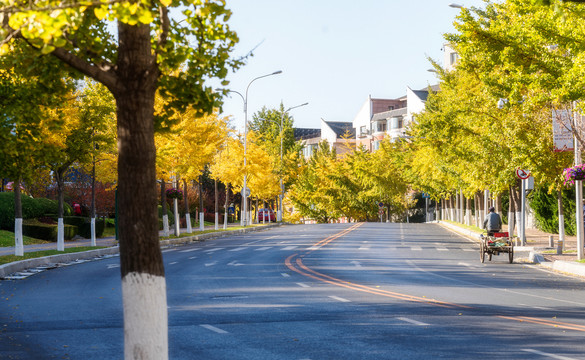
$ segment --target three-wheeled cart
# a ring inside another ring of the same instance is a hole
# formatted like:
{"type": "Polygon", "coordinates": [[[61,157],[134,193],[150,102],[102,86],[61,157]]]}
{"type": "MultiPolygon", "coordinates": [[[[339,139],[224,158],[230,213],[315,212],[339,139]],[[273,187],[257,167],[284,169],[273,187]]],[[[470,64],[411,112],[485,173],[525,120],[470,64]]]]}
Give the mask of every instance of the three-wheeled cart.
{"type": "Polygon", "coordinates": [[[508,254],[509,263],[513,263],[514,251],[514,243],[513,238],[509,236],[508,232],[493,233],[495,234],[492,236],[486,236],[482,235],[480,239],[480,259],[482,263],[484,263],[486,254],[490,262],[493,255],[508,254]]]}

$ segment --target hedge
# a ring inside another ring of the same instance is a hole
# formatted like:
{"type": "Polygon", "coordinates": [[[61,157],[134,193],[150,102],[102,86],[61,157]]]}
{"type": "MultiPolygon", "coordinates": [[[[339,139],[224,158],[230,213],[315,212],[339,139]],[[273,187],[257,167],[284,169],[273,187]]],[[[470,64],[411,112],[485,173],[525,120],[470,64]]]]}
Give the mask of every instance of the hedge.
{"type": "MultiPolygon", "coordinates": [[[[36,199],[26,195],[21,195],[23,219],[32,219],[53,214],[57,214],[58,210],[58,205],[57,201],[44,198],[40,198],[36,199]]],[[[0,192],[0,229],[10,231],[14,231],[15,216],[14,203],[14,192],[0,192]]],[[[73,212],[71,208],[68,204],[64,204],[64,215],[69,215],[73,212]]]]}
{"type": "MultiPolygon", "coordinates": [[[[57,242],[58,232],[58,225],[54,225],[42,223],[35,219],[24,220],[22,227],[23,235],[39,239],[48,241],[57,242]]],[[[77,233],[77,227],[72,225],[64,225],[64,240],[71,240],[77,233]]]]}

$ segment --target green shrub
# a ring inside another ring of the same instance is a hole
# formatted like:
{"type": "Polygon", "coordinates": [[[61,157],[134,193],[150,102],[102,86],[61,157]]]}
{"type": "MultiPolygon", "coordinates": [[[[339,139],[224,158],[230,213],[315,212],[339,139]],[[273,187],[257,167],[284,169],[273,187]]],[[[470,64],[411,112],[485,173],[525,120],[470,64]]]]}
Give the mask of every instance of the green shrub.
{"type": "MultiPolygon", "coordinates": [[[[21,195],[22,207],[22,213],[23,219],[33,219],[45,216],[57,217],[58,209],[58,203],[57,201],[44,198],[32,198],[26,195],[21,195]]],[[[2,192],[0,195],[0,229],[12,231],[14,230],[14,192],[2,192]]],[[[64,214],[69,215],[73,212],[71,206],[65,203],[64,206],[64,214]]]]}
{"type": "MultiPolygon", "coordinates": [[[[536,188],[530,195],[530,206],[534,212],[538,228],[543,231],[554,234],[558,234],[558,206],[557,193],[549,194],[545,188],[536,188]]],[[[574,235],[576,232],[575,195],[574,188],[563,190],[562,195],[564,212],[565,232],[569,235],[574,235]]]]}
{"type": "MultiPolygon", "coordinates": [[[[169,221],[169,224],[174,223],[174,215],[172,211],[167,207],[167,213],[169,221]]],[[[162,206],[160,205],[158,205],[158,218],[161,219],[163,214],[162,211],[162,206]]]]}
{"type": "MultiPolygon", "coordinates": [[[[78,235],[83,237],[87,239],[91,239],[91,220],[90,218],[84,218],[87,220],[78,226],[78,235]]],[[[105,228],[105,223],[103,219],[96,219],[95,224],[96,239],[102,236],[105,228]]]]}
{"type": "Polygon", "coordinates": [[[63,221],[65,224],[77,226],[77,227],[82,226],[85,222],[89,222],[89,219],[84,217],[78,216],[64,216],[63,219],[63,221]]]}
{"type": "MultiPolygon", "coordinates": [[[[23,221],[23,235],[39,239],[55,242],[57,242],[58,230],[58,226],[42,223],[35,219],[30,219],[23,221]]],[[[70,240],[76,235],[77,231],[77,227],[70,225],[64,225],[64,236],[65,240],[70,240]]]]}

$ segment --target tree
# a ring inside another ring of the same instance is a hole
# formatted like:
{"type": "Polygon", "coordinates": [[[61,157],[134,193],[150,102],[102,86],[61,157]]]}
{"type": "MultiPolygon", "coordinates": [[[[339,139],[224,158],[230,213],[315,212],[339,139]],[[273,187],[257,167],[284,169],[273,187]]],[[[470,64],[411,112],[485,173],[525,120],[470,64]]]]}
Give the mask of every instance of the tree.
{"type": "Polygon", "coordinates": [[[230,67],[237,67],[240,63],[228,58],[237,38],[225,23],[230,15],[223,2],[210,0],[140,3],[134,2],[66,2],[48,0],[31,3],[17,3],[6,0],[0,0],[3,28],[0,49],[4,54],[13,51],[15,38],[24,37],[38,55],[50,54],[81,73],[105,85],[112,93],[116,101],[119,154],[118,173],[120,254],[125,325],[125,358],[163,359],[168,357],[166,289],[162,256],[159,246],[156,208],[154,126],[154,95],[158,88],[168,105],[162,115],[172,114],[174,108],[181,110],[191,106],[200,113],[211,113],[213,108],[218,105],[218,95],[204,85],[204,80],[210,77],[225,78],[230,67]],[[169,6],[178,7],[184,19],[176,21],[169,17],[169,6]],[[108,21],[117,21],[117,39],[107,32],[108,21]]]}

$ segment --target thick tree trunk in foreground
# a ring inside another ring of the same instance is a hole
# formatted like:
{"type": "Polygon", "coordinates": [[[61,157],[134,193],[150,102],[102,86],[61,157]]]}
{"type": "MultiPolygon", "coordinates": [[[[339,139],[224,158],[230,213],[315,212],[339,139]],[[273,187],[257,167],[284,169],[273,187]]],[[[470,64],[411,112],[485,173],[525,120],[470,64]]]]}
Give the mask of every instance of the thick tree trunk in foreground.
{"type": "Polygon", "coordinates": [[[120,251],[124,320],[125,350],[125,359],[150,359],[155,360],[168,359],[168,324],[166,290],[162,257],[159,245],[158,229],[155,163],[154,125],[153,121],[154,99],[158,74],[151,48],[149,25],[130,26],[118,23],[119,37],[118,80],[111,89],[115,97],[117,106],[119,160],[118,165],[119,221],[120,251]]]}

